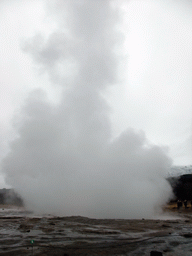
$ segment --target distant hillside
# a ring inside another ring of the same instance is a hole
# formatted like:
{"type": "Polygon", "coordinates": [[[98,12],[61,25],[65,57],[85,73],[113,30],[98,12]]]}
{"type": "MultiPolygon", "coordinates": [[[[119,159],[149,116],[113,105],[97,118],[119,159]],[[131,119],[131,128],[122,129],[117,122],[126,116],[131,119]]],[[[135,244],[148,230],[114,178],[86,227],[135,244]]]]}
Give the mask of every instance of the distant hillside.
{"type": "Polygon", "coordinates": [[[13,190],[15,189],[10,189],[2,188],[4,189],[0,189],[0,204],[9,205],[23,206],[23,201],[21,197],[13,190]]]}

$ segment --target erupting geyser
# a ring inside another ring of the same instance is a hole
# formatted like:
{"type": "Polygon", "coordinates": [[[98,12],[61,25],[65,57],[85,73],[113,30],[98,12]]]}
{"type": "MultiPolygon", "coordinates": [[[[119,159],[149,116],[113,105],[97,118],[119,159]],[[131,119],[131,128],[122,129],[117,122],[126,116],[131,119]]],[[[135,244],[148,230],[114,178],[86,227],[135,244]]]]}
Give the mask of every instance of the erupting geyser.
{"type": "Polygon", "coordinates": [[[3,170],[6,174],[6,182],[14,187],[24,199],[25,203],[28,208],[39,212],[66,215],[80,215],[101,218],[137,218],[154,216],[155,212],[169,197],[171,189],[164,177],[166,169],[170,167],[171,162],[163,148],[149,144],[143,131],[134,131],[131,127],[115,138],[112,137],[112,128],[110,122],[110,108],[101,93],[111,85],[118,84],[118,77],[117,73],[119,61],[116,49],[120,46],[121,35],[116,26],[119,21],[119,11],[110,0],[101,1],[95,0],[74,1],[67,0],[50,3],[53,10],[57,10],[58,29],[46,39],[38,35],[25,45],[25,51],[29,52],[37,63],[48,73],[52,83],[62,87],[62,95],[59,104],[52,104],[48,99],[45,92],[41,90],[32,91],[23,107],[16,128],[18,136],[10,145],[10,151],[3,162],[3,170]]]}

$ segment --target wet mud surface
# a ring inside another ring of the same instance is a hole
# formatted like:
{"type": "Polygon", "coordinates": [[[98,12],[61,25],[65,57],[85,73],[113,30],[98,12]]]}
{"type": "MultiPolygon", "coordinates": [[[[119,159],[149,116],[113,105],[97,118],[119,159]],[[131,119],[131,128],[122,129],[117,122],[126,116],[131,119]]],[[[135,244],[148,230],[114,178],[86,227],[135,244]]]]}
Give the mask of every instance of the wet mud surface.
{"type": "Polygon", "coordinates": [[[49,216],[43,217],[33,216],[21,209],[5,209],[1,208],[0,213],[0,255],[37,255],[41,256],[50,255],[64,256],[79,255],[132,255],[136,256],[141,255],[150,255],[150,252],[155,250],[163,253],[163,255],[171,256],[175,255],[184,256],[192,255],[192,213],[191,209],[184,209],[179,211],[175,210],[172,214],[173,218],[165,220],[153,219],[155,220],[142,219],[138,220],[120,219],[92,219],[78,216],[66,217],[59,217],[49,216]]]}

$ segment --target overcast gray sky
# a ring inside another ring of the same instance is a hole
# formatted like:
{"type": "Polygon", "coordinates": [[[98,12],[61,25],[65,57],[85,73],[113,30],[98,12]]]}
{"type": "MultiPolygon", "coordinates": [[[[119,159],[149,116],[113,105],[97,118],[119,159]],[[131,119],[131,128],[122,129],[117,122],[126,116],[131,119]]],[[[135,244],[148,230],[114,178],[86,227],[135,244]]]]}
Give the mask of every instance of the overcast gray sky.
{"type": "MultiPolygon", "coordinates": [[[[105,5],[102,15],[95,18],[93,23],[87,24],[90,17],[84,20],[79,12],[66,1],[26,0],[0,1],[0,71],[1,75],[0,86],[0,109],[0,156],[1,160],[9,151],[9,142],[18,136],[18,129],[21,125],[20,119],[20,109],[26,109],[26,99],[29,97],[29,102],[33,102],[33,96],[28,96],[34,89],[43,89],[48,95],[46,101],[57,107],[58,104],[64,104],[62,99],[65,90],[69,88],[78,72],[81,72],[80,81],[84,81],[84,66],[78,67],[78,63],[93,53],[91,47],[84,45],[78,48],[82,37],[91,42],[93,48],[98,50],[93,54],[101,54],[108,64],[96,63],[90,65],[101,65],[100,72],[89,78],[95,88],[102,84],[102,99],[91,96],[94,91],[89,94],[90,102],[95,102],[94,109],[101,108],[110,110],[101,114],[109,117],[111,124],[101,121],[107,132],[101,135],[100,142],[95,138],[98,145],[109,136],[108,128],[113,138],[117,137],[128,128],[136,129],[136,133],[142,129],[149,144],[166,147],[170,150],[166,153],[172,158],[175,165],[185,165],[192,164],[192,126],[191,122],[192,116],[191,100],[192,66],[192,4],[188,1],[137,0],[123,1],[114,1],[114,5],[121,6],[121,16],[116,20],[114,16],[119,14],[113,12],[113,18],[109,14],[108,27],[101,29],[98,34],[102,38],[93,40],[97,35],[94,29],[94,21],[99,26],[104,26],[102,22],[105,16],[105,5]],[[68,18],[69,9],[78,12],[73,15],[81,20],[83,27],[87,27],[86,31],[68,18]],[[119,64],[107,51],[118,41],[118,47],[114,50],[119,64]],[[106,38],[110,39],[100,53],[99,41],[106,40],[106,38]],[[111,24],[116,23],[116,37],[111,34],[111,24]],[[117,78],[113,75],[117,71],[117,78]],[[90,53],[85,52],[90,48],[90,53]],[[111,82],[112,86],[108,86],[111,82]]],[[[74,101],[74,112],[83,124],[87,117],[83,115],[81,111],[77,115],[78,105],[75,99],[70,101],[70,93],[68,106],[72,107],[74,101]]],[[[83,90],[90,90],[84,87],[79,93],[77,87],[75,90],[77,98],[83,95],[83,90]]],[[[88,144],[89,138],[83,138],[81,143],[85,148],[88,144]]],[[[93,13],[92,6],[88,4],[88,12],[93,13]]],[[[93,72],[93,66],[87,66],[88,71],[93,72]]],[[[78,4],[83,6],[84,1],[78,0],[78,4]]],[[[84,105],[85,113],[89,105],[84,105]]],[[[51,121],[56,122],[54,117],[50,117],[51,121]]],[[[78,120],[79,130],[84,129],[80,125],[78,120]]],[[[0,185],[4,186],[3,176],[0,185]]],[[[76,123],[71,126],[75,129],[76,123]]],[[[31,133],[35,132],[31,127],[31,133]]]]}

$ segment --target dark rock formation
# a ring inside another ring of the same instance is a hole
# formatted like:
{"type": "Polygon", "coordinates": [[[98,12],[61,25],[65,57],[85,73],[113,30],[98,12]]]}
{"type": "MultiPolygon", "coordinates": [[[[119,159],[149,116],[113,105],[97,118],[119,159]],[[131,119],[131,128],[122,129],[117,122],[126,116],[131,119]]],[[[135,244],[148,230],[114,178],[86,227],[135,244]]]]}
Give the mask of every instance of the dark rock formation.
{"type": "Polygon", "coordinates": [[[172,187],[174,195],[176,200],[192,200],[192,174],[186,174],[176,177],[171,177],[167,179],[172,187]]]}
{"type": "Polygon", "coordinates": [[[0,189],[0,204],[9,205],[23,206],[23,201],[21,197],[12,189],[10,189],[2,188],[4,189],[0,189]]]}

